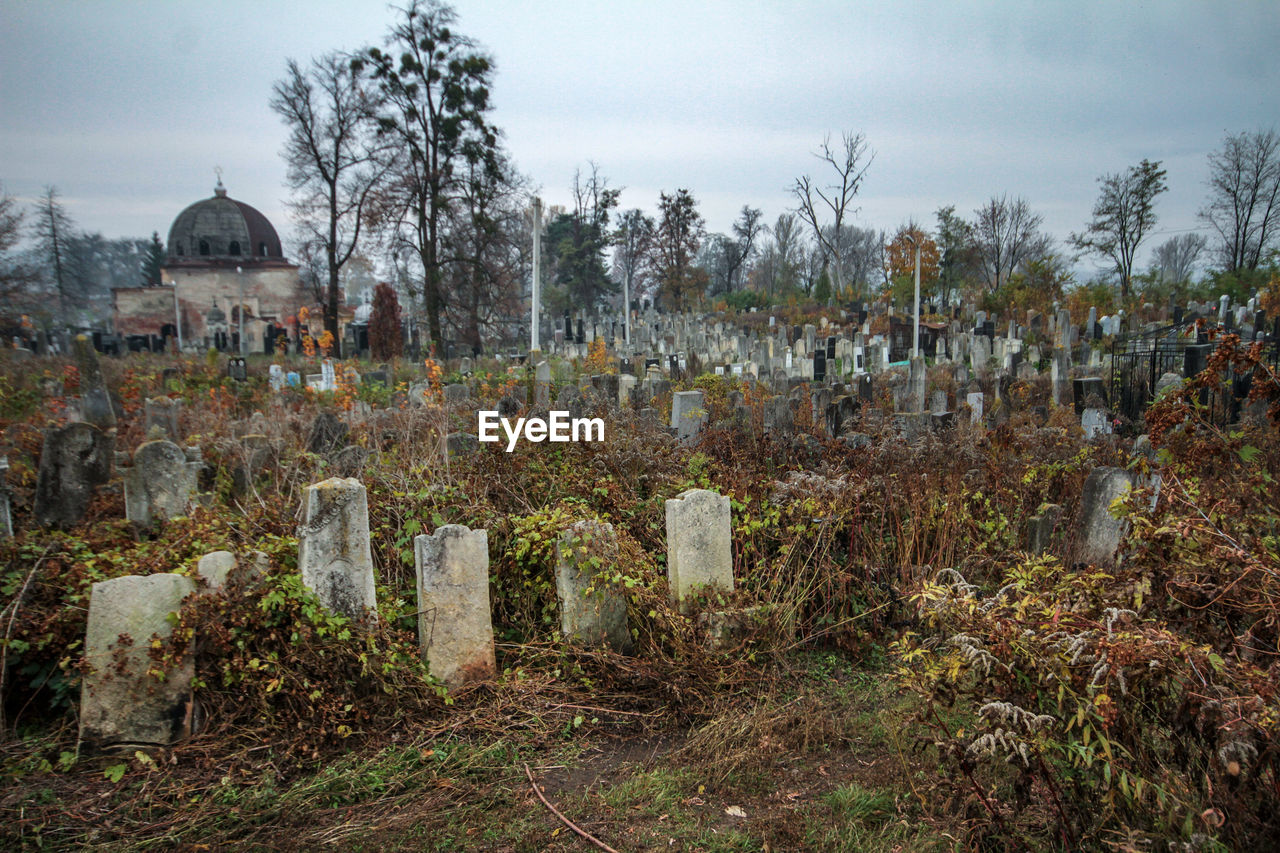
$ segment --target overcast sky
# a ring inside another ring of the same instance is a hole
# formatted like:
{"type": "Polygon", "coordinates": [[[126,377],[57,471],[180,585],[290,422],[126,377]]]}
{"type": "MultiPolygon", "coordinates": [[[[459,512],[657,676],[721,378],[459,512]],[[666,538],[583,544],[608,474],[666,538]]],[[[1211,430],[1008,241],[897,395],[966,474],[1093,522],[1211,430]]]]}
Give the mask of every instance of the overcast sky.
{"type": "MultiPolygon", "coordinates": [[[[655,210],[659,191],[690,188],[711,231],[726,231],[743,204],[762,208],[767,222],[794,205],[788,189],[799,174],[825,175],[812,153],[829,132],[862,131],[874,153],[854,225],[892,230],[913,216],[932,228],[936,208],[951,203],[966,216],[992,195],[1024,196],[1060,240],[1088,221],[1100,175],[1123,170],[1145,158],[1163,161],[1170,190],[1158,200],[1159,230],[1147,249],[1179,231],[1198,227],[1195,214],[1205,198],[1206,158],[1228,134],[1280,124],[1280,2],[984,2],[646,2],[458,0],[459,30],[477,40],[496,62],[493,117],[518,168],[534,180],[548,204],[565,203],[575,170],[594,160],[627,207],[655,210]]],[[[285,2],[23,2],[0,0],[0,183],[26,201],[55,184],[78,226],[112,237],[165,234],[181,208],[211,194],[218,165],[231,195],[264,211],[288,242],[281,123],[268,106],[272,84],[283,75],[286,59],[380,44],[395,13],[381,0],[285,2]]]]}

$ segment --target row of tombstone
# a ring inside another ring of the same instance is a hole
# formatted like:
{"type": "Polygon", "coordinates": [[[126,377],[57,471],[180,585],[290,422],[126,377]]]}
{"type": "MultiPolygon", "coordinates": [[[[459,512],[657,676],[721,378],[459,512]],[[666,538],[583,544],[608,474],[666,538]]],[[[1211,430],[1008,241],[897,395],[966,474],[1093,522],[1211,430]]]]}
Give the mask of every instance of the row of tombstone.
{"type": "MultiPolygon", "coordinates": [[[[175,613],[197,589],[194,579],[174,572],[147,576],[126,576],[93,584],[84,646],[88,670],[81,687],[80,742],[92,750],[168,744],[192,732],[192,657],[160,681],[147,673],[153,666],[146,637],[171,638],[175,613]]],[[[487,530],[445,524],[429,535],[419,535],[414,541],[420,649],[432,675],[451,688],[492,677],[496,669],[489,591],[489,555],[487,530]]],[[[363,625],[378,619],[365,487],[355,479],[331,478],[306,489],[304,521],[298,534],[298,566],[303,582],[324,606],[363,625]]],[[[585,519],[563,529],[556,545],[555,576],[562,635],[568,641],[631,652],[633,644],[626,617],[627,602],[622,585],[606,577],[617,563],[618,545],[612,525],[585,519]]],[[[689,490],[666,502],[668,580],[672,598],[685,613],[693,596],[704,590],[733,592],[729,498],[707,490],[689,490]]],[[[235,555],[217,551],[202,558],[196,571],[214,595],[238,565],[235,555]]],[[[242,562],[252,578],[266,571],[266,558],[256,552],[242,562]]]]}

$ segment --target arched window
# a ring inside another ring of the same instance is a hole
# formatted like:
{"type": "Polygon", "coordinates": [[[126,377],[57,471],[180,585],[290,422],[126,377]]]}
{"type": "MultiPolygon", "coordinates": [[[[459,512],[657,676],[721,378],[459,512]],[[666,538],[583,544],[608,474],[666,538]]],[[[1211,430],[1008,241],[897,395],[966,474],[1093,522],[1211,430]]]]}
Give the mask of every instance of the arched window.
{"type": "Polygon", "coordinates": [[[239,241],[234,240],[229,243],[228,254],[234,256],[239,256],[241,253],[239,241]]]}
{"type": "Polygon", "coordinates": [[[268,248],[266,242],[260,242],[259,247],[259,255],[265,257],[268,255],[268,248]]]}
{"type": "Polygon", "coordinates": [[[210,249],[209,244],[207,240],[199,240],[199,254],[202,256],[206,256],[210,255],[210,249]]]}
{"type": "Polygon", "coordinates": [[[176,255],[180,256],[184,255],[183,244],[180,242],[176,244],[176,255]]]}

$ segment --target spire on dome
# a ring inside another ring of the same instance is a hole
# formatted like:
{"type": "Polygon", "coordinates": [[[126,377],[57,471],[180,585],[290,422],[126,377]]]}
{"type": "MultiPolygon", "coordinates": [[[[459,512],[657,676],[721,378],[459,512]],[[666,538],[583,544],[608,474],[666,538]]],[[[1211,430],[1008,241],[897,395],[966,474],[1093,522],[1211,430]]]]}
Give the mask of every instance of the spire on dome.
{"type": "Polygon", "coordinates": [[[226,190],[221,180],[223,169],[219,166],[215,166],[214,170],[217,177],[217,181],[214,192],[216,198],[225,198],[227,195],[226,190]]]}

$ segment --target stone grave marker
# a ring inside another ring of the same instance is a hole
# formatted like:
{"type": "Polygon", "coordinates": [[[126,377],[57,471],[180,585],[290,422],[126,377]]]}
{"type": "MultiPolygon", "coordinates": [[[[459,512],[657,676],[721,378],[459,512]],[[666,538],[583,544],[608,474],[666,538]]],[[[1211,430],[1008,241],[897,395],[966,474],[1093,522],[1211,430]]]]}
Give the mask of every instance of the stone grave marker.
{"type": "Polygon", "coordinates": [[[633,645],[626,618],[626,600],[622,585],[606,577],[615,569],[618,554],[616,534],[611,524],[597,521],[577,521],[562,532],[556,544],[556,585],[561,617],[561,632],[566,641],[579,642],[591,646],[607,645],[620,652],[628,653],[633,645]]]}
{"type": "Polygon", "coordinates": [[[418,535],[415,542],[420,647],[432,674],[453,689],[471,681],[492,678],[496,671],[489,592],[489,561],[487,531],[483,529],[472,530],[464,525],[443,525],[430,535],[418,535]]]}
{"type": "Polygon", "coordinates": [[[96,583],[91,588],[84,649],[88,671],[82,683],[79,733],[81,743],[94,751],[170,744],[190,732],[192,704],[190,687],[194,674],[194,655],[187,655],[181,667],[160,680],[146,674],[153,663],[149,653],[151,636],[171,637],[173,626],[169,615],[179,610],[183,599],[196,588],[191,578],[176,574],[158,574],[147,576],[126,576],[96,583]]]}
{"type": "Polygon", "coordinates": [[[45,430],[34,501],[34,515],[37,524],[43,527],[70,527],[80,522],[84,517],[95,488],[109,482],[114,454],[114,437],[88,423],[77,422],[64,427],[45,430]]]}
{"type": "Polygon", "coordinates": [[[708,490],[693,489],[665,502],[668,555],[667,565],[669,585],[672,598],[684,610],[688,599],[700,588],[731,593],[734,587],[731,543],[730,506],[729,498],[708,490]]]}
{"type": "Polygon", "coordinates": [[[305,495],[305,520],[299,531],[299,550],[298,563],[304,584],[314,592],[322,603],[334,613],[356,620],[377,619],[375,584],[368,525],[367,493],[364,486],[355,479],[335,477],[307,487],[305,495]]]}
{"type": "Polygon", "coordinates": [[[1083,489],[1081,524],[1075,549],[1074,561],[1102,567],[1114,566],[1116,552],[1127,529],[1127,522],[1112,515],[1110,509],[1112,502],[1126,493],[1132,488],[1131,474],[1123,469],[1112,467],[1095,467],[1088,476],[1083,489]]]}
{"type": "Polygon", "coordinates": [[[117,426],[116,414],[102,374],[98,356],[89,337],[85,335],[77,335],[73,342],[74,358],[79,373],[81,397],[80,411],[84,421],[103,430],[109,430],[117,426]]]}
{"type": "Polygon", "coordinates": [[[198,477],[202,464],[197,461],[189,461],[186,450],[167,440],[154,440],[143,444],[135,451],[131,466],[124,474],[126,518],[142,527],[148,527],[160,520],[185,515],[198,487],[198,477]]]}

